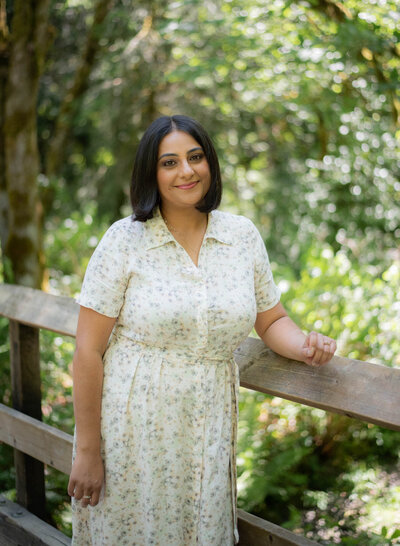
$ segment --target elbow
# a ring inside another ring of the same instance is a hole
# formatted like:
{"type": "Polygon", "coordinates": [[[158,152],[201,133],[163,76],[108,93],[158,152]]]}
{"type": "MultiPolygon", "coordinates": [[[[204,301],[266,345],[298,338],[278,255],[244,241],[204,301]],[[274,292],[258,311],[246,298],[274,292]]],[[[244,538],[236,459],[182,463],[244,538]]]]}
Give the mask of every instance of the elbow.
{"type": "Polygon", "coordinates": [[[102,362],[102,353],[98,350],[91,347],[88,347],[83,344],[77,344],[74,352],[73,359],[73,367],[81,365],[87,363],[102,362]]]}
{"type": "Polygon", "coordinates": [[[272,326],[277,324],[280,320],[287,318],[289,316],[286,314],[284,314],[280,316],[273,319],[266,327],[260,336],[262,340],[263,339],[265,335],[266,336],[269,330],[272,326]]]}
{"type": "Polygon", "coordinates": [[[266,311],[259,313],[256,320],[255,325],[255,329],[260,338],[263,339],[266,334],[271,326],[276,323],[283,318],[288,317],[286,310],[280,302],[270,309],[266,311]]]}

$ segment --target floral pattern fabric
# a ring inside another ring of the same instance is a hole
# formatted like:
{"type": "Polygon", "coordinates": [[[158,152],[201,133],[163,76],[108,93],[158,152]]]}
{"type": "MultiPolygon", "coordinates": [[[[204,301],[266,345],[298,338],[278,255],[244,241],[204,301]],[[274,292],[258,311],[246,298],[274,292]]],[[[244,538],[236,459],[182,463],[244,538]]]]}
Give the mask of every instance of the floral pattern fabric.
{"type": "Polygon", "coordinates": [[[156,207],[153,218],[145,222],[133,222],[131,216],[117,221],[107,231],[95,250],[88,265],[78,303],[107,316],[118,317],[103,357],[104,369],[101,421],[101,447],[105,468],[105,483],[98,506],[85,508],[73,499],[73,545],[78,546],[230,546],[238,542],[236,507],[236,442],[239,378],[233,352],[252,330],[257,313],[273,307],[279,300],[279,292],[274,283],[264,243],[257,229],[248,218],[216,210],[211,212],[196,266],[182,246],[176,241],[156,207]]]}

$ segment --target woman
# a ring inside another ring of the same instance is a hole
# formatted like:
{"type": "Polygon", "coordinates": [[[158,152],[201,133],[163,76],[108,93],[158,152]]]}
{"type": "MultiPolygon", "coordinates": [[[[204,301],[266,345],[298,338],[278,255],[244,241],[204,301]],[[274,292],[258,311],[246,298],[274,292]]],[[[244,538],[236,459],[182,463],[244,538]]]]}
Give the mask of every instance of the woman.
{"type": "Polygon", "coordinates": [[[232,357],[233,351],[254,328],[268,346],[281,355],[317,366],[324,364],[332,358],[337,345],[332,339],[313,332],[307,336],[291,321],[279,300],[279,292],[273,280],[264,243],[254,224],[247,218],[216,210],[221,201],[221,179],[217,156],[209,136],[197,122],[186,116],[165,116],[156,120],[145,133],[139,145],[132,176],[131,197],[134,215],[113,223],[100,242],[89,263],[82,288],[74,360],[74,404],[76,423],[73,464],[68,490],[72,497],[74,545],[110,546],[115,545],[226,546],[237,543],[236,512],[236,444],[238,369],[232,357]]]}

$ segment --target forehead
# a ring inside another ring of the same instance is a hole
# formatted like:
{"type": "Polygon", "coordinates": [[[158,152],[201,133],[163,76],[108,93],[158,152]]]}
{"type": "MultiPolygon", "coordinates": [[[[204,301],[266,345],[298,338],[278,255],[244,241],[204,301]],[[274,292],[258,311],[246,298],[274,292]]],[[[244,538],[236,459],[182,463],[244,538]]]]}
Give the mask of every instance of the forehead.
{"type": "Polygon", "coordinates": [[[184,154],[188,151],[194,148],[201,146],[191,135],[182,131],[173,131],[164,137],[161,141],[159,147],[159,155],[166,154],[164,153],[184,154]]]}

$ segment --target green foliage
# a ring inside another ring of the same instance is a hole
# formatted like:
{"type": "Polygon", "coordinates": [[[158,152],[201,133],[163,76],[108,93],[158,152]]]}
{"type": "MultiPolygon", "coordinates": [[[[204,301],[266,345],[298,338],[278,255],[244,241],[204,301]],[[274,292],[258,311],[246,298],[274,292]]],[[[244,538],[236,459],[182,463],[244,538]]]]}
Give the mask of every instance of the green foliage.
{"type": "MultiPolygon", "coordinates": [[[[341,3],[306,0],[301,2],[249,0],[150,2],[117,0],[101,28],[100,48],[87,90],[72,104],[72,130],[60,172],[50,177],[46,175],[46,161],[62,99],[75,74],[92,17],[93,1],[52,0],[50,17],[53,39],[41,84],[38,111],[38,131],[43,170],[37,182],[45,211],[44,238],[48,277],[46,285],[51,292],[74,296],[79,290],[89,256],[110,222],[130,213],[128,202],[130,173],[137,144],[148,123],[161,114],[184,113],[199,119],[211,133],[219,154],[224,183],[223,209],[250,216],[262,230],[286,309],[305,330],[315,329],[338,339],[339,354],[392,366],[400,366],[398,287],[400,283],[398,248],[400,217],[400,94],[398,84],[400,62],[398,12],[395,0],[351,0],[341,3]]],[[[396,544],[399,533],[398,433],[242,389],[239,430],[239,505],[325,544],[396,544]]],[[[44,421],[71,433],[73,425],[70,374],[73,343],[55,334],[41,333],[44,421]]],[[[70,534],[70,515],[65,476],[47,468],[46,486],[51,514],[60,528],[70,534]]],[[[0,399],[10,405],[9,353],[6,321],[0,318],[0,399]]],[[[1,470],[0,489],[13,495],[13,473],[1,470]]],[[[12,449],[0,445],[0,469],[12,468],[12,449]]]]}
{"type": "MultiPolygon", "coordinates": [[[[7,405],[11,405],[11,391],[10,370],[9,349],[8,320],[0,316],[0,368],[2,372],[0,375],[0,401],[7,405]]],[[[14,465],[13,450],[10,446],[0,443],[0,491],[5,492],[12,490],[15,486],[15,474],[13,466],[14,465]]]]}
{"type": "Polygon", "coordinates": [[[341,250],[335,254],[329,246],[313,245],[301,258],[302,269],[299,280],[290,277],[290,272],[281,273],[277,269],[276,278],[283,277],[281,286],[284,292],[282,300],[289,310],[292,317],[308,331],[315,329],[333,337],[338,340],[339,350],[345,356],[392,366],[400,366],[400,342],[398,334],[398,320],[400,307],[397,301],[400,282],[400,263],[393,262],[389,267],[385,264],[364,266],[356,262],[351,262],[345,251],[341,250]]]}
{"type": "MultiPolygon", "coordinates": [[[[61,174],[68,182],[69,196],[80,195],[80,200],[64,199],[62,216],[82,207],[88,198],[98,202],[98,212],[109,221],[125,214],[132,161],[139,137],[152,119],[161,114],[186,113],[199,119],[211,132],[219,152],[225,186],[224,207],[254,218],[263,229],[270,250],[280,263],[289,263],[298,274],[301,257],[315,239],[347,252],[351,260],[371,264],[390,263],[389,252],[399,237],[400,211],[400,157],[398,123],[400,108],[398,81],[400,54],[397,44],[396,3],[392,0],[379,3],[354,1],[344,4],[316,2],[242,1],[153,3],[151,9],[140,2],[134,10],[121,0],[114,7],[103,29],[102,49],[90,88],[75,107],[74,133],[61,174]]],[[[88,7],[54,1],[52,15],[57,31],[42,88],[39,124],[41,138],[51,138],[52,120],[57,112],[57,102],[77,63],[88,7]]],[[[56,202],[47,215],[61,214],[56,202]]]]}
{"type": "Polygon", "coordinates": [[[269,397],[242,389],[240,401],[238,460],[238,477],[239,507],[324,544],[330,545],[346,539],[348,544],[392,544],[382,540],[381,529],[385,524],[389,530],[387,536],[395,532],[400,524],[399,433],[273,397],[269,397]]]}
{"type": "MultiPolygon", "coordinates": [[[[47,260],[49,277],[49,284],[53,293],[60,293],[66,295],[74,296],[80,289],[84,273],[91,255],[108,226],[107,221],[95,224],[94,220],[97,214],[97,207],[93,201],[88,201],[84,211],[74,211],[65,217],[60,214],[55,214],[47,221],[44,242],[47,260]]],[[[68,190],[64,184],[60,184],[57,191],[55,202],[63,203],[68,190]]]]}
{"type": "MultiPolygon", "coordinates": [[[[239,506],[290,529],[298,530],[322,544],[331,544],[340,541],[347,544],[393,544],[392,535],[400,525],[399,452],[400,433],[278,399],[243,390],[240,405],[238,473],[239,506]],[[387,525],[387,533],[380,532],[383,525],[387,525]]],[[[283,291],[282,301],[292,317],[308,331],[314,329],[338,339],[339,354],[392,366],[399,366],[400,345],[397,333],[399,309],[396,303],[400,278],[400,267],[394,263],[387,269],[351,263],[343,250],[334,254],[331,248],[315,244],[302,258],[302,267],[299,280],[290,271],[277,269],[275,276],[283,291]]]]}

